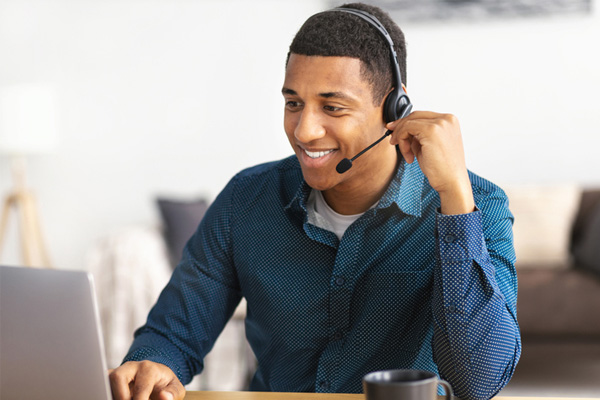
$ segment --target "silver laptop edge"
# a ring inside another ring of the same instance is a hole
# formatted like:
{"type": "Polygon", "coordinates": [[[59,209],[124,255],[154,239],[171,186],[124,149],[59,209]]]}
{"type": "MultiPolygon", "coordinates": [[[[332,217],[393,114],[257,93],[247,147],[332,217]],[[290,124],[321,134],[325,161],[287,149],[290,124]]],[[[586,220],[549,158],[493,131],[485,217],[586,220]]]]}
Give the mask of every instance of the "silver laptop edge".
{"type": "Polygon", "coordinates": [[[47,270],[18,267],[0,266],[0,399],[5,400],[29,399],[60,400],[82,399],[97,400],[111,400],[98,306],[92,274],[82,271],[47,270]]]}

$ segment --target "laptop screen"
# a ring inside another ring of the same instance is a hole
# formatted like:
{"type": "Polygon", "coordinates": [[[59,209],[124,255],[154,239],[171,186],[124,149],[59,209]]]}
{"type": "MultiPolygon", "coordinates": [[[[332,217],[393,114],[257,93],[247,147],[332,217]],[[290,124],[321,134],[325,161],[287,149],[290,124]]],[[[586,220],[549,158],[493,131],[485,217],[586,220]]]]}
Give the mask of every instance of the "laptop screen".
{"type": "Polygon", "coordinates": [[[92,275],[82,271],[66,271],[0,266],[0,396],[2,400],[32,399],[65,400],[76,399],[107,400],[111,398],[92,275]]]}

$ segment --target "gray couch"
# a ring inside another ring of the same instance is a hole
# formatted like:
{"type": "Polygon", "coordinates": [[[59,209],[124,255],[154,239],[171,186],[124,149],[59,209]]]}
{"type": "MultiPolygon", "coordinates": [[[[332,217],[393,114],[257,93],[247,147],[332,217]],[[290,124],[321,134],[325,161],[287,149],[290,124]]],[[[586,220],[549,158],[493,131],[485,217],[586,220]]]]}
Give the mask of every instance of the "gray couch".
{"type": "Polygon", "coordinates": [[[519,282],[517,310],[523,342],[522,356],[513,378],[503,393],[507,395],[542,396],[598,397],[600,393],[600,189],[583,190],[578,211],[571,231],[571,243],[572,263],[565,269],[548,269],[531,267],[517,271],[519,282]]]}

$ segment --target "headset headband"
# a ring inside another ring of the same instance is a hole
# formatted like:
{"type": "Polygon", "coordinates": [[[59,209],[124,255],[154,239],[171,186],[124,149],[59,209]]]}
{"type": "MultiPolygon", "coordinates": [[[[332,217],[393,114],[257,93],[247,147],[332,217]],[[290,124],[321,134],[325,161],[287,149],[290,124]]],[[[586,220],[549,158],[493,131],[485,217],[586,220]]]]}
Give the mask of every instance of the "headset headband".
{"type": "Polygon", "coordinates": [[[369,13],[361,10],[349,8],[339,7],[324,12],[337,11],[352,14],[361,18],[366,21],[377,30],[389,45],[392,70],[397,90],[402,90],[402,82],[397,54],[395,50],[393,41],[389,33],[380,21],[376,17],[369,13]]]}

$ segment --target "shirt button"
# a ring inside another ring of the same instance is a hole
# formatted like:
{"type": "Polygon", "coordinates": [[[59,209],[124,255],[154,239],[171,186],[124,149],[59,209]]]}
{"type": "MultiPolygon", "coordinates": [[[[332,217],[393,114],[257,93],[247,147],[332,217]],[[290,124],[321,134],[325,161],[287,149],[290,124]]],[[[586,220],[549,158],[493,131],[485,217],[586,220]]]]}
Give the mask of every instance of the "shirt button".
{"type": "Polygon", "coordinates": [[[338,332],[335,332],[334,337],[333,335],[334,340],[338,340],[342,339],[343,335],[344,334],[340,331],[336,331],[338,332]]]}
{"type": "Polygon", "coordinates": [[[345,278],[341,277],[337,277],[339,278],[336,278],[335,283],[337,286],[343,286],[346,282],[345,278]]]}
{"type": "Polygon", "coordinates": [[[321,390],[328,390],[329,388],[329,383],[326,381],[321,381],[319,384],[321,390]]]}
{"type": "Polygon", "coordinates": [[[444,239],[445,241],[445,242],[449,243],[453,243],[456,239],[457,238],[453,235],[449,234],[450,235],[446,235],[444,239]]]}
{"type": "Polygon", "coordinates": [[[456,312],[456,306],[454,305],[449,305],[448,308],[447,308],[450,313],[452,313],[456,312]]]}

